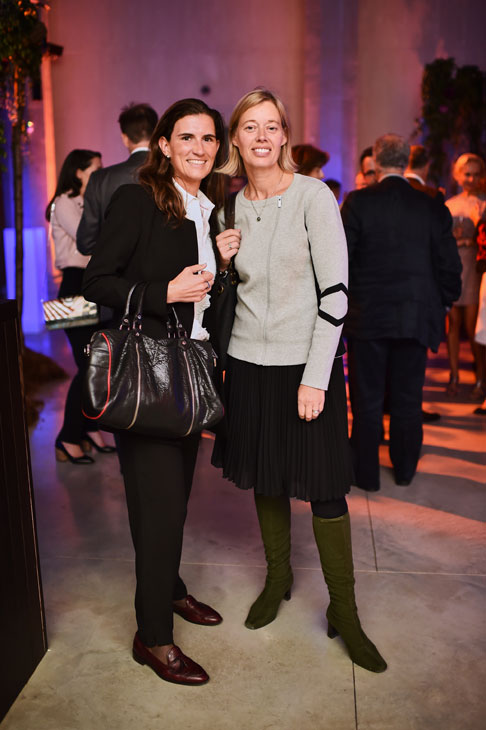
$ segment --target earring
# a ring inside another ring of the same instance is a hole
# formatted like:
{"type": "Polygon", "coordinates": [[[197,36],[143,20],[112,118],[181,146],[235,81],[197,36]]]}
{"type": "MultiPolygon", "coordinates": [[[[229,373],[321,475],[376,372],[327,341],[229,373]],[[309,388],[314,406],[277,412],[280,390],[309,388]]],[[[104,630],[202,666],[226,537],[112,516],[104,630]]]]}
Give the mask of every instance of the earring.
{"type": "Polygon", "coordinates": [[[165,155],[168,161],[169,160],[171,159],[171,156],[167,154],[165,155]]]}

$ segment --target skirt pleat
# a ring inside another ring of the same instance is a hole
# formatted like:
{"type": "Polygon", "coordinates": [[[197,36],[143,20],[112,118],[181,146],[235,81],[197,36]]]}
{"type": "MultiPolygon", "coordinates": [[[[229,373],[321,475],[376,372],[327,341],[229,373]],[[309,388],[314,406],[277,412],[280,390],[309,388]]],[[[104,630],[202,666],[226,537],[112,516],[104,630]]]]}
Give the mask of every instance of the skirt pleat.
{"type": "Polygon", "coordinates": [[[341,357],[335,360],[326,397],[324,410],[317,419],[307,422],[298,418],[297,395],[305,365],[287,366],[260,366],[229,357],[225,384],[227,428],[227,440],[223,455],[223,475],[242,489],[254,489],[256,493],[268,496],[285,495],[307,501],[325,501],[337,499],[348,493],[353,480],[352,462],[348,437],[347,410],[343,363],[341,357]]]}

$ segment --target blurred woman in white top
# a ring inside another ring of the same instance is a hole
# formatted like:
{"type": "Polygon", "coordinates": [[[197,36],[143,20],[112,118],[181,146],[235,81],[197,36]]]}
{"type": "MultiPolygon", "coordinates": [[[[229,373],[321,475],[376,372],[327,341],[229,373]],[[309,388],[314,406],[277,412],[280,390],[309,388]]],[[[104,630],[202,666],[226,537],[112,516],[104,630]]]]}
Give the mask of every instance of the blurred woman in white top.
{"type": "Polygon", "coordinates": [[[457,395],[459,388],[459,350],[461,325],[464,325],[473,355],[476,380],[471,396],[475,400],[482,400],[486,394],[486,374],[484,370],[484,364],[478,344],[473,340],[479,305],[479,291],[481,276],[477,269],[476,262],[477,247],[475,231],[479,221],[486,220],[486,198],[481,189],[481,183],[485,176],[486,167],[482,157],[472,153],[465,153],[454,162],[453,177],[463,190],[445,202],[453,217],[453,230],[462,264],[462,289],[460,297],[453,305],[448,315],[448,331],[447,338],[450,367],[450,378],[446,393],[453,396],[457,395]]]}

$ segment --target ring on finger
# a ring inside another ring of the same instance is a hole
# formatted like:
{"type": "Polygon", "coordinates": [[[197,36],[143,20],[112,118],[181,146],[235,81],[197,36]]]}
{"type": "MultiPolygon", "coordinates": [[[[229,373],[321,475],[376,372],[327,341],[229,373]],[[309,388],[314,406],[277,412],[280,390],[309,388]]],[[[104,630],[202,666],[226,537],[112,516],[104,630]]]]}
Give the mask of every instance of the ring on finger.
{"type": "Polygon", "coordinates": [[[312,410],[313,415],[319,415],[320,411],[318,410],[312,410]]]}
{"type": "Polygon", "coordinates": [[[208,290],[211,289],[211,285],[209,281],[206,281],[207,288],[208,290]]]}
{"type": "Polygon", "coordinates": [[[228,244],[228,249],[231,250],[232,248],[232,244],[228,244]]]}

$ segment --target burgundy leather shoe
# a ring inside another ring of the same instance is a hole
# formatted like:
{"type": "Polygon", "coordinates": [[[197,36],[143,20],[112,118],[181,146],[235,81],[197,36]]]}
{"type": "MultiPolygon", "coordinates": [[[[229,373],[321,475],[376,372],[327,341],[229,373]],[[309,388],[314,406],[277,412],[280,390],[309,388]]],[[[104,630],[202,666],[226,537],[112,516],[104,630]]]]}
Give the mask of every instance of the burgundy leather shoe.
{"type": "Polygon", "coordinates": [[[209,606],[196,600],[193,596],[187,595],[185,599],[185,605],[182,607],[173,603],[173,611],[189,622],[200,625],[211,626],[220,624],[223,620],[221,615],[209,606]]]}
{"type": "Polygon", "coordinates": [[[134,638],[132,655],[135,661],[142,665],[146,664],[161,678],[172,683],[188,685],[202,685],[209,681],[209,676],[202,667],[184,654],[179,647],[174,646],[169,651],[167,657],[168,662],[166,665],[154,655],[141,641],[137,632],[134,638]]]}

